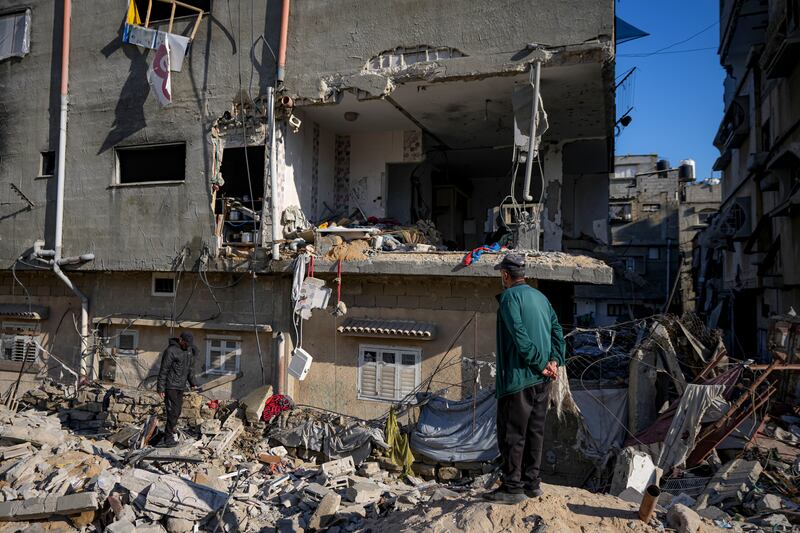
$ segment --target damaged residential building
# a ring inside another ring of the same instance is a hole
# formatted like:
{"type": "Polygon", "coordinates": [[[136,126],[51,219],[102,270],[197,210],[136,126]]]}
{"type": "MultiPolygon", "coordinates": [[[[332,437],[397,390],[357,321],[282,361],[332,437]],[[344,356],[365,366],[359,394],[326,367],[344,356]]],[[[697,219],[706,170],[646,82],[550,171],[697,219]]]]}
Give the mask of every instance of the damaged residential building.
{"type": "Polygon", "coordinates": [[[608,238],[607,201],[613,150],[615,22],[613,1],[519,3],[502,8],[467,0],[443,6],[433,3],[296,1],[283,19],[279,3],[187,1],[174,8],[169,1],[102,1],[72,5],[68,63],[61,57],[65,22],[60,2],[1,0],[0,17],[13,20],[14,48],[0,62],[0,145],[2,290],[3,380],[32,384],[44,373],[69,381],[79,376],[150,388],[168,337],[188,329],[194,333],[200,380],[230,376],[214,393],[220,397],[238,397],[265,383],[303,403],[362,417],[375,416],[414,391],[450,389],[454,398],[469,395],[463,384],[493,358],[497,255],[480,258],[480,246],[496,251],[508,246],[528,251],[528,274],[552,300],[563,323],[571,323],[575,285],[611,283],[613,271],[601,261],[575,253],[608,238]],[[326,285],[301,284],[307,276],[326,285]]]}
{"type": "Polygon", "coordinates": [[[597,244],[594,249],[595,254],[613,267],[615,275],[614,285],[605,286],[581,286],[576,289],[575,315],[577,324],[589,326],[606,326],[681,308],[681,293],[674,296],[682,253],[691,258],[691,251],[678,246],[684,230],[684,220],[708,216],[706,205],[695,205],[697,193],[704,185],[694,182],[694,163],[690,160],[681,161],[677,167],[671,168],[669,162],[654,154],[619,156],[615,157],[615,173],[610,177],[609,204],[610,245],[597,244]]]}
{"type": "Polygon", "coordinates": [[[800,264],[796,245],[798,189],[800,185],[800,110],[796,96],[800,90],[800,7],[795,0],[737,1],[720,2],[720,61],[727,73],[724,84],[725,111],[713,142],[721,153],[713,168],[722,172],[721,214],[698,237],[697,265],[698,309],[707,319],[709,326],[723,328],[727,334],[726,342],[734,355],[744,358],[768,356],[770,318],[798,308],[800,264]]]}

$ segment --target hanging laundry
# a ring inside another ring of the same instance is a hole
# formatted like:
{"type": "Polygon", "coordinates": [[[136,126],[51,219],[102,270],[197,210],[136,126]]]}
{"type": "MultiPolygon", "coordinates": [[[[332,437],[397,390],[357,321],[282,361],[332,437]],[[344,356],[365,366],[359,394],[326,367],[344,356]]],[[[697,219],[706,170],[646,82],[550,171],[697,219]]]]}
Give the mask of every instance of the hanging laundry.
{"type": "Polygon", "coordinates": [[[148,81],[159,105],[163,107],[171,104],[172,98],[170,68],[169,41],[165,39],[157,49],[147,75],[148,81]]]}
{"type": "Polygon", "coordinates": [[[464,266],[469,266],[473,263],[478,261],[483,254],[488,252],[495,253],[506,248],[498,243],[494,243],[494,244],[486,246],[486,245],[476,248],[466,254],[463,260],[464,266]]]}

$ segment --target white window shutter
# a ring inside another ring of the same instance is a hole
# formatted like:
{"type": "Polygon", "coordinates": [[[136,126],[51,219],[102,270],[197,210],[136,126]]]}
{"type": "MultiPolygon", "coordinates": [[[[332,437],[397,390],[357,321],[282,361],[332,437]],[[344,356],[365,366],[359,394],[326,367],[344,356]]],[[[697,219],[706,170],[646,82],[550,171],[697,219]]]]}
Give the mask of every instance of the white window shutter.
{"type": "Polygon", "coordinates": [[[360,386],[361,394],[368,397],[378,397],[377,372],[377,363],[373,362],[366,362],[362,364],[361,371],[361,379],[360,386]]]}
{"type": "Polygon", "coordinates": [[[386,399],[397,399],[397,367],[392,364],[386,364],[382,363],[380,366],[380,397],[386,399]]]}
{"type": "Polygon", "coordinates": [[[417,366],[412,366],[402,365],[400,372],[400,398],[403,398],[414,390],[417,385],[417,381],[416,377],[417,373],[417,366]]]}

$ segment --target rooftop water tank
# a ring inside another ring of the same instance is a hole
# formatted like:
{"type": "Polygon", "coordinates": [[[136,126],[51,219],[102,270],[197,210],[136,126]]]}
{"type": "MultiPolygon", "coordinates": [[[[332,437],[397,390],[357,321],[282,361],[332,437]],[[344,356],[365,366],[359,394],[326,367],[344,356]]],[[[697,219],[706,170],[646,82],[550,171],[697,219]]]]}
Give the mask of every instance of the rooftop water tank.
{"type": "Polygon", "coordinates": [[[695,175],[696,165],[694,160],[690,159],[682,160],[680,162],[678,174],[679,180],[683,182],[691,182],[695,181],[695,175]]]}

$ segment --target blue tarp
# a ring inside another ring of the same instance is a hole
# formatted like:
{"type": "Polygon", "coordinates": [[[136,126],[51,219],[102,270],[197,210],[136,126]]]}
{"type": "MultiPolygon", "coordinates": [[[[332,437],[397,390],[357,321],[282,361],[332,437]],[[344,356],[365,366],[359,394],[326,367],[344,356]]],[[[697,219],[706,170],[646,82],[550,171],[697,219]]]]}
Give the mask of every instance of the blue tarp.
{"type": "Polygon", "coordinates": [[[411,434],[411,447],[414,453],[423,455],[431,459],[442,462],[493,461],[499,454],[496,437],[496,401],[493,390],[484,390],[478,393],[474,403],[471,399],[455,401],[438,396],[422,393],[417,395],[418,402],[422,405],[418,422],[411,434]],[[475,407],[474,424],[473,428],[473,403],[475,407]]]}
{"type": "Polygon", "coordinates": [[[629,41],[649,36],[650,34],[634,26],[618,17],[615,17],[615,41],[616,45],[629,41]]]}

